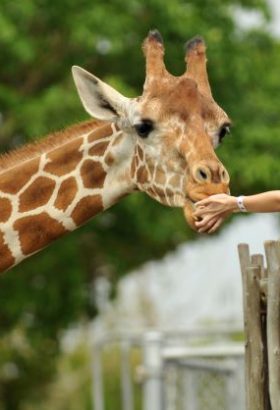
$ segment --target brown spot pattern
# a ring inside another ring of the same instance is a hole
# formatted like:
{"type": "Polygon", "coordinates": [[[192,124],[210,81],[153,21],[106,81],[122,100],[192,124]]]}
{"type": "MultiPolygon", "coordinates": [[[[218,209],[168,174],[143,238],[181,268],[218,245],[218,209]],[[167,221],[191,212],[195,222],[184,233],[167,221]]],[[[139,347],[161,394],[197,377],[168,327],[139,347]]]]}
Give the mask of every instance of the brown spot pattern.
{"type": "Polygon", "coordinates": [[[88,196],[83,198],[78,202],[71,215],[76,225],[80,225],[88,220],[99,212],[103,210],[103,208],[102,199],[100,195],[91,195],[93,196],[88,196]]]}
{"type": "Polygon", "coordinates": [[[26,163],[25,163],[8,170],[0,175],[0,191],[12,194],[16,194],[29,180],[38,170],[39,166],[39,158],[37,158],[32,160],[28,161],[28,167],[26,163]]]}
{"type": "Polygon", "coordinates": [[[106,175],[105,171],[100,163],[92,160],[86,160],[83,164],[81,168],[81,174],[83,182],[85,188],[99,188],[103,187],[104,182],[106,175]]]}
{"type": "Polygon", "coordinates": [[[166,174],[162,171],[160,171],[157,167],[155,174],[155,182],[160,185],[164,185],[166,182],[166,174]]]}
{"type": "Polygon", "coordinates": [[[76,181],[74,177],[71,177],[63,181],[58,191],[57,197],[55,202],[54,205],[55,207],[64,211],[65,211],[70,204],[71,204],[74,199],[77,192],[77,185],[76,181]]]}
{"type": "Polygon", "coordinates": [[[174,193],[175,194],[170,188],[167,188],[166,191],[166,195],[169,197],[174,197],[174,193]]]}
{"type": "Polygon", "coordinates": [[[165,193],[164,190],[161,189],[161,188],[154,186],[156,187],[153,187],[155,193],[160,197],[165,197],[165,193]]]}
{"type": "Polygon", "coordinates": [[[113,155],[110,153],[108,153],[105,158],[105,161],[106,165],[110,166],[114,163],[114,159],[115,160],[113,155]]]}
{"type": "Polygon", "coordinates": [[[169,184],[173,186],[174,187],[180,187],[181,183],[181,180],[179,175],[174,175],[170,178],[169,183],[169,184]]]}
{"type": "Polygon", "coordinates": [[[152,197],[156,199],[157,195],[153,187],[151,187],[147,189],[146,192],[152,197]]]}
{"type": "Polygon", "coordinates": [[[20,163],[25,162],[32,159],[37,158],[42,154],[50,151],[57,147],[67,143],[75,138],[79,138],[83,134],[92,132],[96,128],[104,126],[104,121],[94,120],[90,120],[82,123],[75,124],[62,130],[48,135],[47,137],[33,143],[25,145],[0,157],[0,172],[5,169],[11,168],[18,165],[20,163]]]}
{"type": "Polygon", "coordinates": [[[0,198],[0,222],[6,222],[9,218],[11,214],[12,210],[12,206],[9,199],[4,198],[0,198]]]}
{"type": "Polygon", "coordinates": [[[148,172],[146,167],[145,166],[141,166],[137,171],[137,182],[141,183],[142,184],[148,181],[148,172]]]}
{"type": "Polygon", "coordinates": [[[3,272],[13,265],[15,262],[15,260],[10,251],[8,247],[4,242],[4,236],[2,232],[0,230],[0,272],[3,272]]]}
{"type": "Polygon", "coordinates": [[[27,255],[32,253],[41,249],[50,243],[57,238],[63,235],[67,231],[62,224],[56,220],[52,218],[45,212],[38,215],[24,217],[17,220],[14,224],[14,229],[18,231],[21,247],[23,254],[27,255]]]}
{"type": "Polygon", "coordinates": [[[136,166],[135,159],[132,160],[131,169],[131,176],[134,177],[136,172],[136,166]]]}
{"type": "Polygon", "coordinates": [[[143,161],[144,157],[144,154],[142,149],[139,145],[138,148],[137,152],[141,161],[143,161]]]}
{"type": "Polygon", "coordinates": [[[100,142],[96,144],[92,147],[89,150],[89,154],[93,156],[93,155],[98,156],[103,156],[109,144],[109,143],[105,141],[106,142],[100,142]]]}
{"type": "Polygon", "coordinates": [[[60,176],[67,174],[75,169],[82,158],[83,154],[79,149],[82,143],[82,138],[78,138],[78,139],[70,142],[54,150],[48,154],[48,158],[52,161],[45,165],[45,171],[51,173],[55,175],[60,176]]]}
{"type": "Polygon", "coordinates": [[[19,212],[25,212],[34,209],[47,203],[49,200],[55,187],[55,181],[49,178],[45,177],[37,177],[33,182],[19,197],[19,212]]]}
{"type": "Polygon", "coordinates": [[[93,142],[99,139],[101,139],[110,136],[113,132],[110,124],[107,124],[102,127],[100,127],[96,130],[89,134],[88,139],[88,143],[93,142]]]}

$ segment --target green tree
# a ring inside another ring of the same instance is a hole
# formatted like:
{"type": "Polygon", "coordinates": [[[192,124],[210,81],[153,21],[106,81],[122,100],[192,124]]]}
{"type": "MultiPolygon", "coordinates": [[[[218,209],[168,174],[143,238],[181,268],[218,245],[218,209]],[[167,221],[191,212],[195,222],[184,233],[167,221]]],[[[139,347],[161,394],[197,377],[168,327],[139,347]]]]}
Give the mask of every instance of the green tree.
{"type": "MultiPolygon", "coordinates": [[[[232,191],[248,193],[278,187],[279,175],[278,156],[280,148],[279,88],[280,46],[264,29],[242,32],[238,29],[234,16],[235,7],[259,11],[266,19],[270,16],[265,0],[175,0],[163,3],[159,0],[63,0],[56,2],[49,0],[24,0],[17,2],[2,0],[0,4],[0,46],[1,50],[0,83],[0,104],[1,116],[0,143],[2,151],[87,118],[76,94],[70,74],[70,65],[79,64],[111,84],[125,94],[133,96],[141,93],[144,76],[144,61],[141,51],[141,44],[150,28],[159,28],[165,40],[167,68],[176,75],[184,71],[183,46],[185,41],[197,34],[203,35],[208,45],[209,74],[215,98],[232,117],[234,124],[232,135],[219,150],[219,155],[231,173],[232,191]]],[[[115,280],[124,273],[151,258],[161,257],[165,252],[184,240],[194,238],[194,234],[186,226],[181,211],[162,207],[141,193],[129,197],[79,230],[2,276],[0,290],[1,307],[0,312],[0,409],[18,410],[31,401],[42,400],[43,388],[55,372],[55,360],[59,352],[59,334],[72,322],[96,314],[91,295],[91,284],[94,277],[102,272],[115,280]]]]}

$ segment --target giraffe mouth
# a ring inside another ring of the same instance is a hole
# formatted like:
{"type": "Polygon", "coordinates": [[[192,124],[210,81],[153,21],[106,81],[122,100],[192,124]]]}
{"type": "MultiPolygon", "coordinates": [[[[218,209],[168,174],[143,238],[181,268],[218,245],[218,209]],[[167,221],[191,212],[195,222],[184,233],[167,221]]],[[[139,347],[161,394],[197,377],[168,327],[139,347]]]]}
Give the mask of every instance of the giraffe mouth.
{"type": "Polygon", "coordinates": [[[196,201],[193,201],[191,198],[187,197],[186,200],[183,210],[186,221],[191,228],[196,231],[197,231],[197,229],[195,225],[195,223],[198,219],[193,216],[193,214],[195,210],[195,205],[196,201]]]}
{"type": "Polygon", "coordinates": [[[188,224],[193,230],[197,231],[197,229],[195,225],[195,222],[199,221],[202,219],[193,216],[195,209],[195,204],[199,201],[212,195],[218,194],[219,193],[223,193],[230,194],[230,192],[228,186],[219,186],[214,189],[212,189],[207,192],[202,192],[201,190],[193,191],[191,197],[190,194],[185,198],[185,203],[183,207],[184,213],[185,218],[188,224]]]}

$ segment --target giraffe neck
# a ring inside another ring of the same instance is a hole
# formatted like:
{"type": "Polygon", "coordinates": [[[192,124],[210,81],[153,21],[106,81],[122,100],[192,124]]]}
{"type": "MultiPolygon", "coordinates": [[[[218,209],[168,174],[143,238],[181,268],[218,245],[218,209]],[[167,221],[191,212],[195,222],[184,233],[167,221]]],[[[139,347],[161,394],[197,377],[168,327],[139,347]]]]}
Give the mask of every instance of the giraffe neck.
{"type": "Polygon", "coordinates": [[[129,138],[123,138],[122,131],[117,130],[113,124],[92,122],[85,125],[59,133],[39,144],[33,145],[0,159],[0,272],[10,268],[34,253],[45,247],[54,240],[68,232],[74,230],[98,213],[109,207],[134,189],[130,177],[130,166],[131,158],[123,155],[124,150],[131,149],[129,138]]]}

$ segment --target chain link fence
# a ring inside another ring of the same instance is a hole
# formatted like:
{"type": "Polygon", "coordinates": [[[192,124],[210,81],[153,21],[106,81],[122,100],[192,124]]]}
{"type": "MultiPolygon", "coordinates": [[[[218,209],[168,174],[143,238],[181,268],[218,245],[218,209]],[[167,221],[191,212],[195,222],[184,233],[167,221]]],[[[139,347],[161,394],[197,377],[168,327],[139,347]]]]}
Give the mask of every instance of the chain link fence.
{"type": "Polygon", "coordinates": [[[181,337],[157,332],[149,332],[135,336],[128,335],[117,337],[107,336],[98,342],[94,347],[93,374],[93,410],[107,410],[104,389],[104,383],[102,369],[102,351],[111,344],[119,347],[121,360],[120,365],[120,378],[121,403],[117,404],[114,410],[162,410],[245,410],[244,363],[244,345],[230,342],[230,331],[226,340],[225,335],[217,335],[207,344],[197,345],[198,339],[194,343],[193,336],[181,337]],[[130,360],[130,351],[136,347],[139,351],[142,363],[134,369],[130,360]],[[135,379],[142,389],[141,400],[135,400],[135,379]]]}
{"type": "Polygon", "coordinates": [[[170,361],[165,364],[164,375],[164,399],[163,404],[164,410],[241,410],[245,409],[245,394],[243,379],[243,359],[224,359],[220,360],[206,359],[187,360],[181,359],[170,361]]]}

